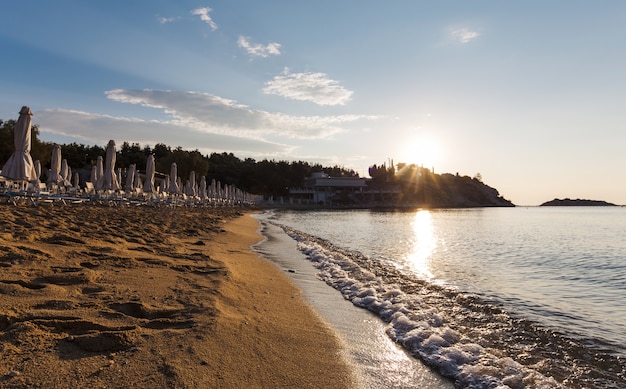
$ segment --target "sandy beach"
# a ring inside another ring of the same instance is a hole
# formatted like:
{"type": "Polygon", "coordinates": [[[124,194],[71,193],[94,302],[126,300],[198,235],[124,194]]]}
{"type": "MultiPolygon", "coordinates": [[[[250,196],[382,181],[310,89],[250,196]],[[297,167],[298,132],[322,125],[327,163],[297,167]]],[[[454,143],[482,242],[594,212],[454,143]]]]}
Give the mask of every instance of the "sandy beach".
{"type": "Polygon", "coordinates": [[[341,355],[342,346],[332,331],[304,301],[298,288],[274,265],[258,257],[249,247],[261,239],[256,219],[236,209],[122,208],[90,205],[18,206],[2,204],[0,209],[0,376],[1,388],[129,388],[288,388],[355,387],[353,373],[341,355]]]}

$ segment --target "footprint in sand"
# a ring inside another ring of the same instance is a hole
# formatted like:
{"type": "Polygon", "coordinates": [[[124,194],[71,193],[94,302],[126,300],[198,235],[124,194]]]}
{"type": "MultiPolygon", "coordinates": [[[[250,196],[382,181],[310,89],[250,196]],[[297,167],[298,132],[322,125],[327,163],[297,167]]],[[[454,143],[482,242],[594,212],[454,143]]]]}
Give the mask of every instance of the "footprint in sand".
{"type": "Polygon", "coordinates": [[[110,308],[123,314],[139,319],[147,319],[146,321],[142,321],[138,324],[143,328],[156,329],[177,329],[190,328],[195,325],[195,321],[188,318],[189,311],[182,309],[153,309],[148,307],[141,303],[130,302],[124,303],[116,303],[108,305],[110,308]]]}

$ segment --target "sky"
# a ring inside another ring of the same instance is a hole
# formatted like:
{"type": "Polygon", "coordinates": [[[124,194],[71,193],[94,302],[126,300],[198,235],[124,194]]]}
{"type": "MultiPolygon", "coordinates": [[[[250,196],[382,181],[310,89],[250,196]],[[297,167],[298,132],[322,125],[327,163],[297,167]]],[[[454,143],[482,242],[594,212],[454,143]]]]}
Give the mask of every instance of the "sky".
{"type": "Polygon", "coordinates": [[[105,146],[109,140],[152,146],[159,143],[207,154],[227,152],[242,158],[300,161],[353,169],[365,178],[370,164],[415,163],[442,173],[477,176],[517,205],[536,205],[555,198],[583,198],[626,204],[626,1],[561,0],[512,2],[486,1],[254,0],[131,0],[91,1],[69,0],[29,0],[0,3],[0,120],[16,119],[22,105],[31,107],[43,141],[105,146]]]}

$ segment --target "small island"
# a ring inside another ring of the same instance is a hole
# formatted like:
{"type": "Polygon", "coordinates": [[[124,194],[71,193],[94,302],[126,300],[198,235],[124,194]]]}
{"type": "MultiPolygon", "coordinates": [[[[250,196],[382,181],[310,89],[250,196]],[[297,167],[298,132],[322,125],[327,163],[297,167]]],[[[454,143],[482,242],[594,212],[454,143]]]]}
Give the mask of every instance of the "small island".
{"type": "Polygon", "coordinates": [[[617,206],[615,204],[600,200],[578,199],[572,199],[567,198],[563,199],[555,199],[544,203],[539,206],[617,206]]]}

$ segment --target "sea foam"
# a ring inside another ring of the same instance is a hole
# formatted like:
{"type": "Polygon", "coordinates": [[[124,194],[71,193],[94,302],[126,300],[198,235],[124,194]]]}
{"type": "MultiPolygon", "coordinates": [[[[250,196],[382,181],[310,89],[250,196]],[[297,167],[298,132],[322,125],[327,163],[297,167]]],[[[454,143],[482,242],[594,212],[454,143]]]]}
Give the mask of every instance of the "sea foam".
{"type": "MultiPolygon", "coordinates": [[[[481,346],[472,340],[471,334],[458,332],[455,328],[455,320],[443,312],[425,302],[420,295],[429,292],[425,290],[411,290],[409,294],[403,290],[403,286],[395,282],[392,274],[379,275],[356,262],[356,253],[341,250],[322,240],[300,232],[288,227],[279,225],[289,235],[298,242],[298,249],[303,252],[319,271],[318,277],[341,292],[344,297],[355,305],[372,311],[388,324],[387,333],[390,337],[428,365],[435,368],[442,374],[453,378],[458,386],[472,388],[557,388],[562,386],[551,377],[547,377],[530,367],[522,365],[499,350],[481,346]]],[[[359,258],[360,261],[369,261],[369,258],[359,258]]]]}

